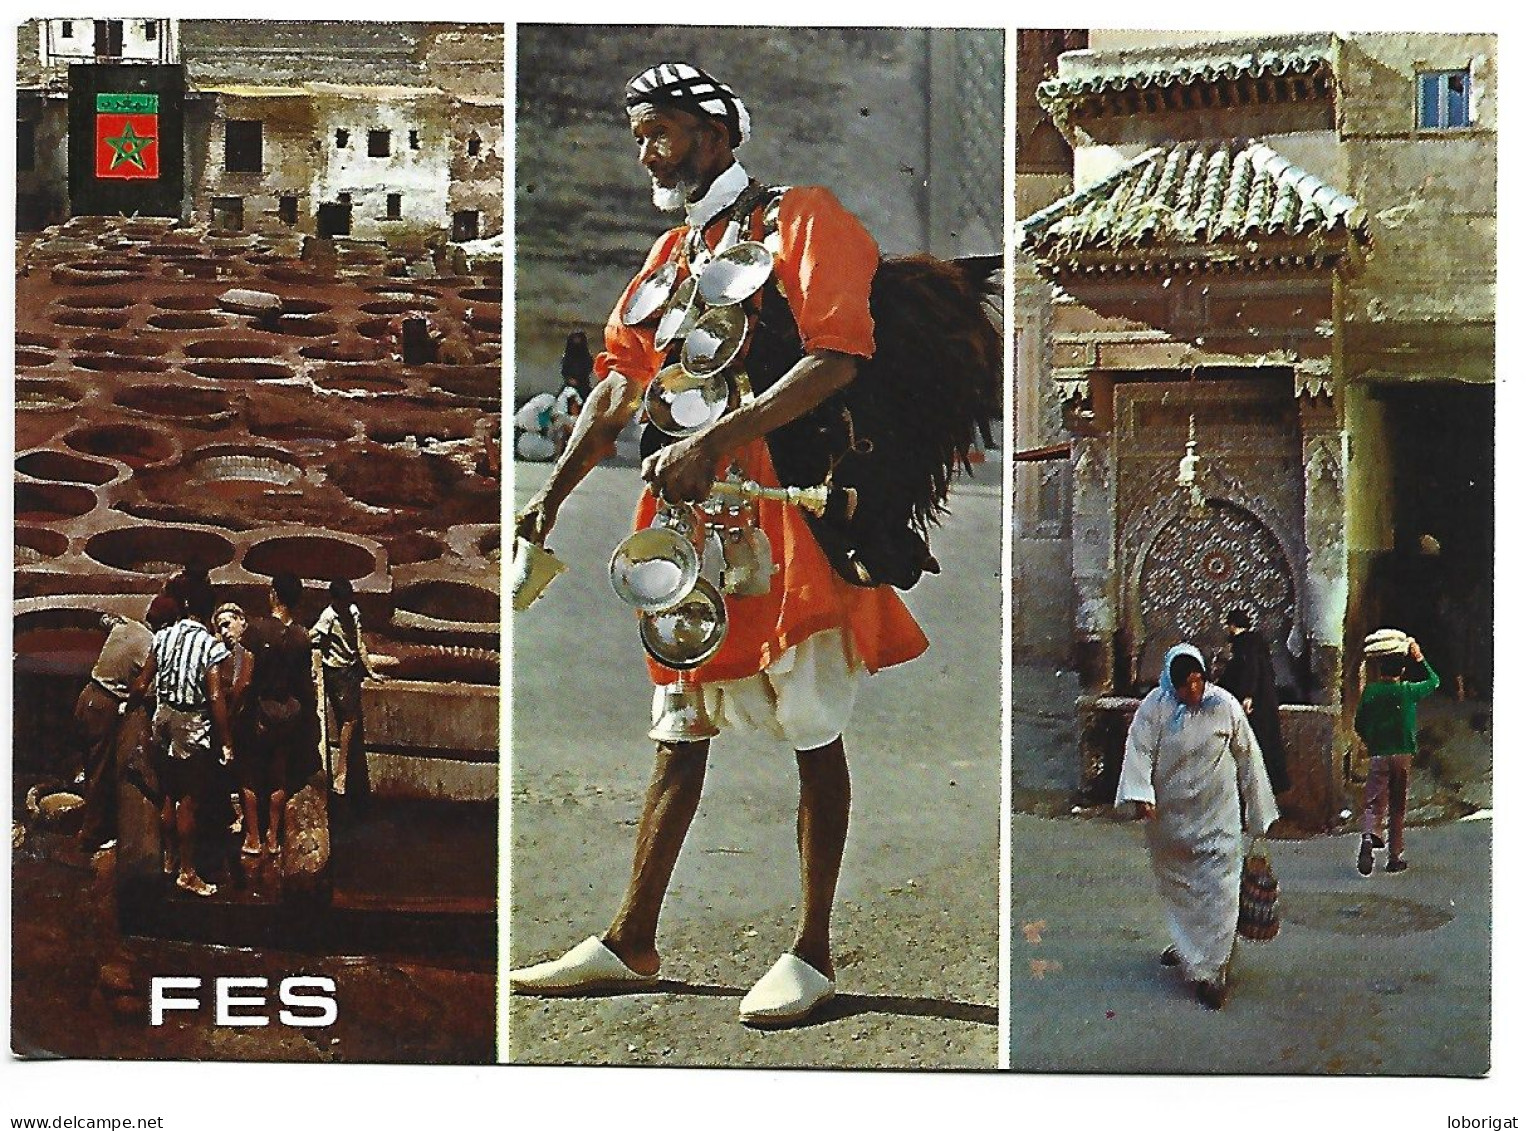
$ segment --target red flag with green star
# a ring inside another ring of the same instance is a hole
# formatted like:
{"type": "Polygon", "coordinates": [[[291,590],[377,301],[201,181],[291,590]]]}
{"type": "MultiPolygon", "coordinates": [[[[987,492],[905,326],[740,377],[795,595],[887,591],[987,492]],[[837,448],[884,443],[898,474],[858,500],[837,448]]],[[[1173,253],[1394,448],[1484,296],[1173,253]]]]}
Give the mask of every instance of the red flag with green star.
{"type": "Polygon", "coordinates": [[[140,179],[159,179],[158,94],[96,94],[96,152],[95,170],[97,178],[140,179]]]}

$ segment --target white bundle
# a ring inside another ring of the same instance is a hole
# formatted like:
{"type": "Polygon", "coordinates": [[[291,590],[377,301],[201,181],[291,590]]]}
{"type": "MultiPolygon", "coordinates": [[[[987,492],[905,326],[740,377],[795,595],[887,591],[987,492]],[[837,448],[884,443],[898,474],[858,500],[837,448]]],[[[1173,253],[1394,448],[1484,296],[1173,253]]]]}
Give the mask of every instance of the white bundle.
{"type": "Polygon", "coordinates": [[[1402,630],[1391,628],[1383,628],[1370,633],[1364,640],[1364,657],[1369,658],[1390,655],[1406,655],[1409,651],[1411,637],[1402,630]]]}

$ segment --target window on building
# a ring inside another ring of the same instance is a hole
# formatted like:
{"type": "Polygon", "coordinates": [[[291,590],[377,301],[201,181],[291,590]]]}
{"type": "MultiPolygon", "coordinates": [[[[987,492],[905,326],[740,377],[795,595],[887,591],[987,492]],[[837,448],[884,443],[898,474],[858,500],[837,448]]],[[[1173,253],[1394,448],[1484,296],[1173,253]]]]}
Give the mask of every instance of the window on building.
{"type": "Polygon", "coordinates": [[[479,212],[475,210],[461,210],[453,213],[452,232],[452,241],[457,242],[465,242],[479,239],[479,212]]]}
{"type": "Polygon", "coordinates": [[[35,168],[35,122],[30,120],[17,120],[17,147],[16,151],[18,172],[29,172],[35,168]]]}
{"type": "Polygon", "coordinates": [[[1417,78],[1417,125],[1423,129],[1447,129],[1469,127],[1470,123],[1470,76],[1467,70],[1420,72],[1417,78]]]}
{"type": "Polygon", "coordinates": [[[419,150],[420,146],[420,137],[418,129],[410,129],[408,136],[408,141],[410,150],[419,150]]]}
{"type": "Polygon", "coordinates": [[[351,205],[352,201],[352,194],[348,191],[337,193],[337,201],[341,204],[347,206],[351,205]]]}
{"type": "Polygon", "coordinates": [[[107,58],[112,59],[121,58],[123,53],[124,20],[95,20],[94,24],[95,38],[95,53],[98,58],[107,58]]]}
{"type": "Polygon", "coordinates": [[[143,33],[145,41],[150,42],[156,41],[158,37],[158,21],[153,19],[147,19],[143,21],[143,33]]]}
{"type": "Polygon", "coordinates": [[[239,231],[243,229],[243,199],[239,197],[216,197],[211,200],[212,220],[212,229],[224,231],[239,231]]]}
{"type": "Polygon", "coordinates": [[[368,155],[372,157],[386,157],[390,155],[391,141],[391,131],[386,129],[373,129],[368,131],[368,155]]]}
{"type": "Polygon", "coordinates": [[[401,214],[402,194],[398,193],[389,193],[386,197],[386,214],[385,218],[389,220],[401,220],[401,214]]]}
{"type": "Polygon", "coordinates": [[[350,132],[342,127],[335,130],[335,147],[341,149],[348,148],[350,136],[350,132]]]}
{"type": "Polygon", "coordinates": [[[261,172],[263,168],[263,126],[260,120],[231,120],[226,121],[225,136],[225,170],[229,172],[261,172]]]}
{"type": "Polygon", "coordinates": [[[61,38],[70,39],[74,38],[74,24],[72,20],[61,20],[60,34],[61,38]]]}
{"type": "Polygon", "coordinates": [[[295,226],[297,222],[297,208],[298,202],[296,196],[288,194],[280,196],[278,204],[278,213],[280,222],[288,226],[295,226]]]}
{"type": "Polygon", "coordinates": [[[476,133],[472,133],[467,139],[466,146],[466,151],[469,156],[478,156],[481,150],[481,139],[476,133]]]}

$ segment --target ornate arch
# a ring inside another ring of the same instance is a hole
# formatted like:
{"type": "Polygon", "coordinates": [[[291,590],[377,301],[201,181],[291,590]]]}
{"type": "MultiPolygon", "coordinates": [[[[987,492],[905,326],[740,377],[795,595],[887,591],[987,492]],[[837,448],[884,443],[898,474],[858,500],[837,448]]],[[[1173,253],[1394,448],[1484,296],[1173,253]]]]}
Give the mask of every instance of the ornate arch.
{"type": "Polygon", "coordinates": [[[1221,642],[1223,611],[1232,604],[1251,605],[1256,622],[1276,651],[1291,637],[1302,638],[1307,619],[1303,575],[1294,565],[1304,561],[1303,542],[1276,508],[1231,476],[1212,468],[1206,475],[1207,515],[1198,519],[1189,516],[1182,490],[1174,483],[1175,468],[1165,466],[1150,476],[1143,506],[1126,518],[1120,529],[1121,599],[1131,682],[1148,682],[1164,647],[1188,638],[1208,651],[1221,642]]]}

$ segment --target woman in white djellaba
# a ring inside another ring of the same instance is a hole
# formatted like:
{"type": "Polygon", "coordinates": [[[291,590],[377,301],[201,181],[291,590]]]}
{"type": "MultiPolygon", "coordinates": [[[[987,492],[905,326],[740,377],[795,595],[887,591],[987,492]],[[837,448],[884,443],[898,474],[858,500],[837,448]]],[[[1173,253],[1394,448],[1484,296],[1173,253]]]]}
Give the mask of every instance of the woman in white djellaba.
{"type": "Polygon", "coordinates": [[[1133,803],[1136,817],[1144,820],[1152,867],[1166,911],[1170,945],[1161,957],[1162,965],[1178,966],[1204,1006],[1218,1010],[1224,1003],[1236,926],[1245,834],[1262,835],[1279,815],[1263,761],[1243,708],[1229,692],[1206,681],[1203,655],[1186,642],[1167,651],[1159,685],[1141,702],[1129,729],[1116,806],[1133,803]]]}

